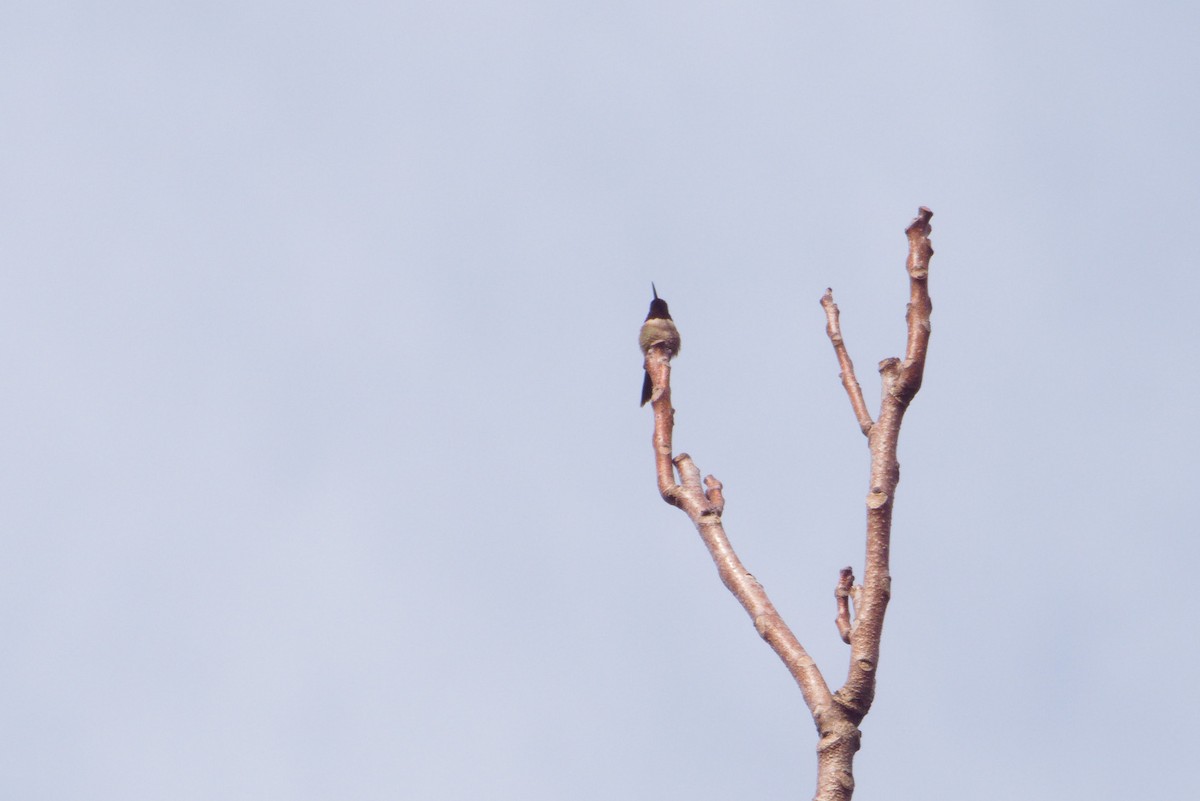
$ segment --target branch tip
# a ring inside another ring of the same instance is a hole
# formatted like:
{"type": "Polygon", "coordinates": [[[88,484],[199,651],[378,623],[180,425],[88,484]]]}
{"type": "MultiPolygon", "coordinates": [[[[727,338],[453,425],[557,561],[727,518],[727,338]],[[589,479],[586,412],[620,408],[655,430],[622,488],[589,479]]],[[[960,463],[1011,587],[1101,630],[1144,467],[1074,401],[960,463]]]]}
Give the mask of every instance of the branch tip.
{"type": "Polygon", "coordinates": [[[704,483],[706,488],[705,495],[710,504],[708,512],[719,517],[723,514],[725,504],[725,500],[723,496],[723,484],[712,475],[705,476],[704,483]]]}

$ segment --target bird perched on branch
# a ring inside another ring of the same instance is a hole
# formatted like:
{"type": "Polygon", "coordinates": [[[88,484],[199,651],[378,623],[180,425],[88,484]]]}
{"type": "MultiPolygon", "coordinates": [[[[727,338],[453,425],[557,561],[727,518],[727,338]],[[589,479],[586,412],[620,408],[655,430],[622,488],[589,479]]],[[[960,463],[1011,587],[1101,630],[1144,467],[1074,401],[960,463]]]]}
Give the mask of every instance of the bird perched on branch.
{"type": "MultiPolygon", "coordinates": [[[[664,346],[669,360],[679,353],[681,341],[679,333],[670,315],[667,302],[657,296],[656,288],[652,282],[653,299],[647,316],[640,332],[639,341],[642,352],[648,356],[650,349],[655,346],[664,346]]],[[[648,371],[645,371],[641,400],[641,407],[651,400],[653,389],[652,381],[648,371]]]]}

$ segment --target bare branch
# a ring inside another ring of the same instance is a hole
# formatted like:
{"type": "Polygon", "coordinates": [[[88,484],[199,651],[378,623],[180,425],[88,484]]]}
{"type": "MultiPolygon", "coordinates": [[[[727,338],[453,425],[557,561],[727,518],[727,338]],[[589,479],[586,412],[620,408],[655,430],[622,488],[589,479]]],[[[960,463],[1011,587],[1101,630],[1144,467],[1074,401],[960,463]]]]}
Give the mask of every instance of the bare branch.
{"type": "Polygon", "coordinates": [[[673,410],[671,403],[670,380],[670,352],[664,346],[654,345],[648,350],[645,360],[645,368],[653,383],[652,406],[655,423],[653,442],[659,491],[665,501],[679,507],[679,488],[676,483],[672,458],[673,410]]]}
{"type": "Polygon", "coordinates": [[[889,563],[892,515],[895,491],[899,480],[899,465],[896,457],[899,433],[905,411],[921,385],[930,330],[929,317],[931,306],[927,291],[928,260],[932,252],[929,241],[931,211],[922,207],[917,218],[906,230],[910,245],[908,264],[911,297],[907,312],[908,342],[905,362],[891,358],[881,361],[882,396],[879,415],[867,438],[871,457],[870,481],[867,499],[867,543],[864,580],[855,609],[856,618],[851,638],[851,662],[846,682],[834,695],[856,724],[867,713],[873,701],[884,617],[891,594],[891,579],[889,563]]]}
{"type": "Polygon", "coordinates": [[[910,297],[906,317],[908,335],[905,356],[897,390],[900,400],[906,405],[910,403],[922,384],[925,363],[931,329],[930,317],[932,308],[927,282],[930,259],[934,252],[929,240],[931,229],[930,222],[933,212],[925,207],[921,207],[918,216],[906,230],[910,245],[907,268],[910,278],[910,297]]]}
{"type": "Polygon", "coordinates": [[[849,397],[854,412],[864,435],[869,435],[873,422],[866,405],[861,387],[856,377],[853,364],[845,344],[840,327],[840,312],[838,306],[833,302],[832,288],[828,288],[820,301],[827,315],[827,333],[833,346],[841,368],[840,377],[849,397]]]}
{"type": "Polygon", "coordinates": [[[673,418],[670,397],[670,369],[667,357],[654,358],[655,349],[651,348],[646,361],[657,397],[652,399],[655,423],[653,440],[660,493],[665,501],[682,509],[695,525],[715,564],[722,582],[742,605],[753,621],[757,632],[775,651],[797,683],[821,731],[819,716],[834,707],[831,692],[815,663],[780,616],[761,585],[740,561],[725,533],[721,519],[725,503],[722,484],[710,474],[701,483],[699,470],[688,454],[680,454],[672,460],[673,418]],[[680,482],[676,485],[672,467],[678,470],[680,482]]]}

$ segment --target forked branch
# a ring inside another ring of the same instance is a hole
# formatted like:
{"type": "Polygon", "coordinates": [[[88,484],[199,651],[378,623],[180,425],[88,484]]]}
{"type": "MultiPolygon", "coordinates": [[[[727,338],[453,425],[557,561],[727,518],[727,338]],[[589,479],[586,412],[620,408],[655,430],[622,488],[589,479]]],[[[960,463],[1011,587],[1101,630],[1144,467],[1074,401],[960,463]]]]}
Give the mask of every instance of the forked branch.
{"type": "Polygon", "coordinates": [[[644,344],[646,371],[653,385],[652,401],[655,423],[653,441],[659,490],[664,500],[682,509],[694,523],[711,555],[723,583],[745,608],[759,633],[781,659],[800,688],[819,733],[816,801],[848,801],[854,791],[853,757],[861,745],[859,725],[873,702],[883,622],[891,591],[889,560],[893,500],[900,473],[896,453],[902,416],[921,386],[929,337],[931,305],[927,289],[928,266],[933,252],[929,242],[931,210],[923,207],[906,231],[909,241],[908,269],[910,290],[907,318],[908,333],[904,359],[888,358],[879,363],[883,392],[877,419],[871,418],[840,328],[840,313],[829,289],[820,300],[827,317],[827,331],[841,370],[841,379],[859,427],[868,440],[871,467],[867,498],[867,542],[863,585],[855,585],[851,568],[842,569],[836,589],[838,633],[850,647],[849,671],[844,685],[832,694],[820,670],[776,610],[760,583],[746,570],[730,544],[721,519],[725,503],[722,484],[710,475],[701,482],[699,469],[686,453],[673,457],[673,412],[670,389],[670,359],[676,351],[664,344],[644,344]]]}

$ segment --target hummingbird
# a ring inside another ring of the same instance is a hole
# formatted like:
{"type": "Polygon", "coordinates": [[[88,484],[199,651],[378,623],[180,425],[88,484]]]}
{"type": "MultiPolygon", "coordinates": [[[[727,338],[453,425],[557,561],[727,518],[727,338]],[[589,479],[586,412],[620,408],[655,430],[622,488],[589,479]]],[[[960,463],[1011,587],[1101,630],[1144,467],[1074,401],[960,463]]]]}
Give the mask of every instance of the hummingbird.
{"type": "MultiPolygon", "coordinates": [[[[665,346],[669,360],[680,352],[680,335],[670,315],[667,302],[657,296],[656,288],[652,282],[653,297],[648,314],[640,331],[639,342],[642,352],[647,355],[652,347],[656,345],[665,346]]],[[[653,389],[652,380],[647,370],[644,377],[641,399],[641,407],[651,400],[653,389]]]]}

